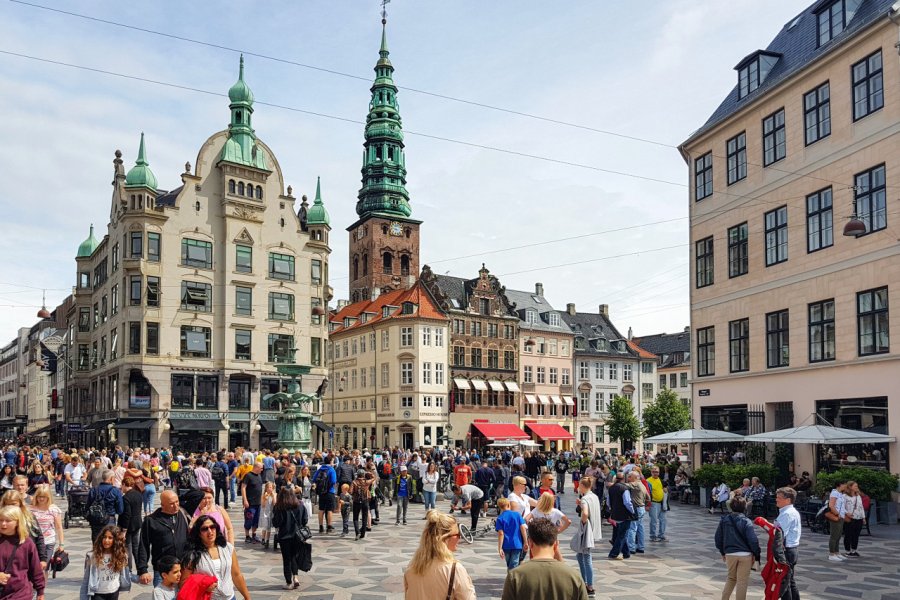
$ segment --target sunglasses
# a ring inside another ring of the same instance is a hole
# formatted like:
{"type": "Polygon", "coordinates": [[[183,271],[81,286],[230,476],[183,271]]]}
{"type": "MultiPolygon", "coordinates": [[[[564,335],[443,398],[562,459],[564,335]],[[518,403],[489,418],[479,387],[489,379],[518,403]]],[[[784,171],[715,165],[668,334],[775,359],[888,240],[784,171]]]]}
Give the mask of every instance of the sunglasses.
{"type": "Polygon", "coordinates": [[[218,527],[216,526],[213,525],[209,526],[204,526],[200,528],[200,532],[214,531],[218,531],[218,527]]]}

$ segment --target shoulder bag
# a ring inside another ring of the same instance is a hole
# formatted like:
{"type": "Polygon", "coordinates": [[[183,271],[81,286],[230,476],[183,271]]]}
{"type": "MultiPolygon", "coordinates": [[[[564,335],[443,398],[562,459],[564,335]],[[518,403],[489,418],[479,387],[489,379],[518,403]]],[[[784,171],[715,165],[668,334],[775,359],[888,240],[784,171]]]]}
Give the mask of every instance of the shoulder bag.
{"type": "Polygon", "coordinates": [[[296,509],[294,512],[293,517],[295,525],[295,538],[301,542],[306,543],[312,536],[311,531],[307,525],[301,525],[302,520],[297,513],[300,509],[296,509]]]}
{"type": "Polygon", "coordinates": [[[455,581],[457,565],[457,561],[454,561],[452,567],[450,576],[448,589],[446,597],[446,600],[452,600],[453,592],[455,581]]]}

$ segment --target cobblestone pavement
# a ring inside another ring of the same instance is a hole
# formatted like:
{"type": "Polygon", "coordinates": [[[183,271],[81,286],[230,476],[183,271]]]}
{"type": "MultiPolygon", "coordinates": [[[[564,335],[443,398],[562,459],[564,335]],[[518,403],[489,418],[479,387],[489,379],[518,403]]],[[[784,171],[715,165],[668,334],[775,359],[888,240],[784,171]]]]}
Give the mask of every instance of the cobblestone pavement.
{"type": "MultiPolygon", "coordinates": [[[[381,522],[363,542],[331,535],[314,537],[314,570],[303,576],[300,591],[282,591],[280,554],[238,542],[239,560],[254,599],[294,599],[368,600],[404,597],[402,574],[416,546],[421,531],[423,511],[421,504],[410,505],[408,525],[395,526],[393,507],[382,507],[381,522]]],[[[668,542],[647,544],[647,554],[634,556],[628,561],[606,561],[607,541],[603,542],[593,561],[598,599],[635,600],[718,599],[726,571],[713,545],[713,536],[718,518],[695,506],[674,505],[669,515],[668,542]]],[[[866,600],[900,600],[900,527],[873,527],[873,536],[861,538],[860,551],[864,558],[835,563],[827,562],[827,536],[804,531],[797,575],[803,599],[840,600],[854,598],[866,600]]],[[[468,545],[461,543],[457,556],[475,581],[478,599],[500,598],[506,566],[496,554],[496,538],[492,535],[468,545]]],[[[71,565],[48,585],[47,600],[70,600],[77,598],[82,570],[84,552],[88,549],[89,527],[72,527],[66,531],[66,545],[72,559],[71,565]]],[[[135,584],[132,593],[122,595],[123,600],[151,600],[151,587],[135,584]]],[[[761,579],[756,571],[752,573],[749,599],[763,598],[761,579]]],[[[567,564],[574,569],[578,568],[568,548],[568,531],[560,542],[567,564]]],[[[563,510],[574,517],[574,496],[564,495],[563,510]]],[[[232,508],[232,518],[237,528],[242,524],[240,513],[232,508]]],[[[604,527],[603,537],[610,538],[610,528],[604,527]]],[[[448,508],[447,502],[439,502],[439,507],[448,508]]]]}

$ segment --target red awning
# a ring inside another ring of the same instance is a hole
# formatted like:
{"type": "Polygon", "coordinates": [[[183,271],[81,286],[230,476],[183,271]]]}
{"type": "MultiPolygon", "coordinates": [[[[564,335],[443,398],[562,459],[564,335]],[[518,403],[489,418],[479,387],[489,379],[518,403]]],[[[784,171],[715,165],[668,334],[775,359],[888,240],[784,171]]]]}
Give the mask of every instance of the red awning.
{"type": "Polygon", "coordinates": [[[574,440],[574,436],[558,424],[546,424],[526,423],[526,427],[542,441],[559,440],[574,440]]]}
{"type": "Polygon", "coordinates": [[[526,440],[531,437],[514,424],[508,423],[475,422],[471,424],[486,438],[492,440],[526,440]]]}

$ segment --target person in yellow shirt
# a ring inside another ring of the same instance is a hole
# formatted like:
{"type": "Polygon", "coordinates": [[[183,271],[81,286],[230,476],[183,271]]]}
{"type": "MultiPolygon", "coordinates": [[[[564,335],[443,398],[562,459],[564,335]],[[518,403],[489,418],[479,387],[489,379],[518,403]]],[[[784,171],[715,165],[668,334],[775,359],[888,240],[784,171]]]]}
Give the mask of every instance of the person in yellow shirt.
{"type": "Polygon", "coordinates": [[[244,459],[241,465],[236,468],[235,472],[235,476],[237,484],[237,488],[240,489],[241,482],[246,474],[251,471],[253,467],[251,464],[249,459],[244,459]]]}
{"type": "Polygon", "coordinates": [[[650,541],[668,541],[665,536],[666,524],[666,511],[663,503],[667,489],[666,484],[659,478],[660,472],[658,465],[651,467],[651,476],[646,479],[651,488],[650,530],[650,541]]]}

